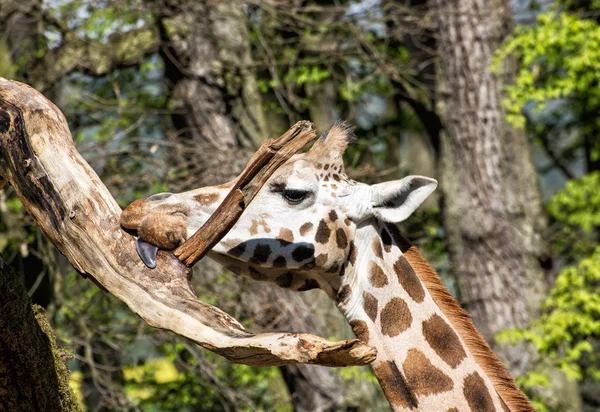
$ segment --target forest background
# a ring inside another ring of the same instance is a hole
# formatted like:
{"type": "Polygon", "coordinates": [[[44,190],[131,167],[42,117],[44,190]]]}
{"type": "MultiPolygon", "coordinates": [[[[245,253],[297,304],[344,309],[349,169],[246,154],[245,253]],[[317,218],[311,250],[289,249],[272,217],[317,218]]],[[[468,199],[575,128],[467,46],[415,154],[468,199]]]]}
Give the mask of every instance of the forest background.
{"type": "MultiPolygon", "coordinates": [[[[77,147],[123,207],[135,199],[162,191],[175,192],[224,182],[237,175],[263,138],[278,136],[299,119],[310,119],[321,133],[340,117],[355,125],[358,141],[345,156],[350,177],[371,183],[419,173],[439,179],[439,192],[399,228],[422,250],[540,411],[600,411],[600,89],[600,0],[362,0],[232,0],[228,1],[162,0],[3,0],[0,4],[0,76],[25,82],[46,94],[66,115],[77,147]]],[[[18,274],[32,301],[43,308],[60,346],[71,353],[69,382],[81,408],[88,411],[114,410],[251,411],[382,410],[389,408],[369,368],[330,369],[314,366],[254,368],[233,364],[170,333],[150,328],[116,299],[76,273],[35,226],[9,186],[0,191],[0,254],[18,274]]],[[[334,304],[315,290],[297,294],[234,277],[215,263],[197,264],[194,286],[201,299],[224,309],[253,330],[301,330],[336,339],[353,337],[334,304]]]]}

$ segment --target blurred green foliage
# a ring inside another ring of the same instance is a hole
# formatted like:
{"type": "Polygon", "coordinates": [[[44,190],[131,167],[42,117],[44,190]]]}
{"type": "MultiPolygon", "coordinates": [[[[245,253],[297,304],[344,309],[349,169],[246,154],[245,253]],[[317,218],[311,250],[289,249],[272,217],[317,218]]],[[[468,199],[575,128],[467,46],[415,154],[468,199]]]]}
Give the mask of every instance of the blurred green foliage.
{"type": "Polygon", "coordinates": [[[592,254],[598,243],[598,234],[600,230],[600,171],[596,171],[580,178],[567,182],[565,188],[556,194],[547,204],[548,213],[554,220],[553,244],[557,252],[570,262],[575,262],[592,254]]]}
{"type": "Polygon", "coordinates": [[[538,110],[544,108],[546,103],[554,99],[585,95],[587,104],[596,107],[600,106],[600,92],[597,75],[600,70],[600,28],[595,21],[584,19],[565,13],[550,11],[540,15],[534,26],[520,26],[497,54],[494,66],[495,68],[510,55],[514,56],[519,63],[519,70],[512,84],[507,87],[507,97],[504,103],[508,111],[507,117],[516,127],[524,127],[526,121],[522,115],[523,106],[534,102],[538,110]]]}
{"type": "Polygon", "coordinates": [[[551,242],[555,255],[555,261],[566,266],[560,272],[544,303],[542,316],[526,328],[504,331],[498,337],[499,341],[510,342],[525,341],[535,346],[541,355],[538,367],[517,378],[518,383],[531,395],[537,409],[541,411],[554,410],[534,389],[550,385],[548,367],[557,366],[570,378],[583,382],[600,382],[600,261],[600,172],[598,168],[600,157],[599,118],[597,114],[600,109],[600,27],[594,18],[600,8],[600,1],[562,0],[553,8],[539,15],[534,25],[518,26],[514,33],[497,53],[493,66],[496,70],[504,60],[513,59],[517,62],[518,68],[515,78],[507,88],[506,108],[508,120],[518,127],[528,126],[536,142],[545,141],[545,147],[558,148],[560,159],[567,164],[583,156],[588,174],[570,181],[547,202],[546,208],[551,221],[551,242]]]}

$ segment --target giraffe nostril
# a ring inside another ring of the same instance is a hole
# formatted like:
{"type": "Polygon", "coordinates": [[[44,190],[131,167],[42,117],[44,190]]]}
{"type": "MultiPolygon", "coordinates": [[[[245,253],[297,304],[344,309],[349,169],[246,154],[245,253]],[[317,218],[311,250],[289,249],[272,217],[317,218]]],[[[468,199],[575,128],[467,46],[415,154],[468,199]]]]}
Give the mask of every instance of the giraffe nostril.
{"type": "Polygon", "coordinates": [[[147,200],[152,201],[158,201],[163,200],[173,195],[173,193],[165,192],[163,193],[159,193],[148,197],[147,200]]]}

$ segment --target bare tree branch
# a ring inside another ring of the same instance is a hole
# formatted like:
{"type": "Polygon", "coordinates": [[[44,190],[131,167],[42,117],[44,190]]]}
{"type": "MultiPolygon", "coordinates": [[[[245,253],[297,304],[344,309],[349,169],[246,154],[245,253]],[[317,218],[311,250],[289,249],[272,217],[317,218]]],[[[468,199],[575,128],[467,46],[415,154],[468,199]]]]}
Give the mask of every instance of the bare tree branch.
{"type": "Polygon", "coordinates": [[[136,255],[134,237],[122,230],[119,223],[121,210],[99,178],[75,149],[66,121],[60,110],[33,88],[21,83],[0,79],[0,173],[13,187],[24,206],[45,234],[83,276],[89,277],[100,286],[120,299],[151,326],[172,331],[237,363],[259,366],[306,363],[330,366],[363,365],[374,360],[376,353],[374,349],[357,340],[330,342],[318,336],[301,333],[265,333],[253,334],[244,329],[238,321],[219,309],[198,300],[190,286],[190,271],[170,253],[160,252],[158,256],[159,269],[147,269],[136,255]]]}
{"type": "Polygon", "coordinates": [[[261,188],[275,171],[282,165],[294,154],[317,136],[312,124],[307,121],[300,121],[290,128],[287,132],[277,139],[270,139],[264,140],[259,149],[252,157],[229,193],[218,208],[203,226],[193,235],[174,251],[175,255],[188,266],[195,264],[226,235],[261,188]]]}

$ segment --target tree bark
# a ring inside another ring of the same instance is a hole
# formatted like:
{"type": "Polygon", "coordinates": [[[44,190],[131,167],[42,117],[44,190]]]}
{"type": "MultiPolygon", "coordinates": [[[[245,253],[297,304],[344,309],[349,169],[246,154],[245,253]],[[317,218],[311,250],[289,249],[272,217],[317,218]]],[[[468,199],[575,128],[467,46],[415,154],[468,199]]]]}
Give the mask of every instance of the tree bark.
{"type": "MultiPolygon", "coordinates": [[[[472,315],[475,324],[497,353],[507,362],[512,373],[517,376],[531,368],[537,359],[532,349],[521,345],[499,345],[494,342],[495,335],[503,329],[524,327],[538,316],[545,292],[544,271],[541,262],[549,257],[544,239],[546,226],[536,172],[525,132],[510,127],[505,120],[502,105],[502,89],[504,77],[512,74],[509,66],[502,67],[500,73],[493,73],[490,68],[494,52],[509,33],[512,23],[511,1],[505,0],[436,0],[439,29],[439,46],[441,77],[447,94],[444,102],[446,135],[442,146],[445,206],[445,219],[452,262],[459,279],[462,301],[472,315]]],[[[572,386],[555,370],[553,381],[562,383],[555,390],[558,400],[576,410],[578,402],[572,386]]]]}
{"type": "Polygon", "coordinates": [[[0,383],[0,411],[76,411],[80,410],[73,393],[69,386],[69,371],[65,363],[70,357],[67,352],[57,348],[55,338],[41,307],[33,307],[21,280],[0,256],[0,331],[0,383]]]}
{"type": "Polygon", "coordinates": [[[440,29],[440,51],[442,74],[448,94],[445,103],[446,126],[456,179],[456,192],[446,192],[448,206],[447,219],[455,267],[462,277],[463,300],[473,315],[475,323],[487,340],[491,342],[498,331],[511,327],[523,327],[537,315],[543,295],[543,274],[531,244],[538,243],[543,227],[539,222],[541,213],[539,192],[528,146],[505,122],[501,105],[502,77],[489,71],[494,51],[506,36],[511,17],[510,1],[461,0],[457,2],[438,0],[440,29]],[[516,148],[520,157],[514,159],[516,148]]]}

